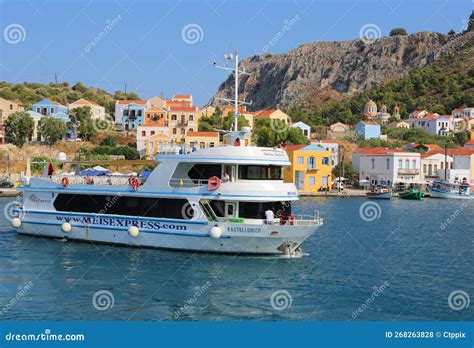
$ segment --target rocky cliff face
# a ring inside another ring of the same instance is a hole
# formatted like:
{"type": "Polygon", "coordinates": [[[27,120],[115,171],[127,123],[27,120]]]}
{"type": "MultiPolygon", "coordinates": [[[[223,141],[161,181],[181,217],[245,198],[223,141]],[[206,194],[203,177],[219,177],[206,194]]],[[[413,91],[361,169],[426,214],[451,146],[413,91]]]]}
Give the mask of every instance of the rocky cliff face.
{"type": "MultiPolygon", "coordinates": [[[[334,42],[316,42],[303,45],[285,54],[265,54],[244,59],[241,63],[251,75],[242,76],[239,85],[240,96],[248,101],[252,100],[253,104],[249,110],[274,107],[287,107],[304,99],[318,91],[327,91],[344,94],[350,94],[368,89],[386,81],[403,76],[412,70],[422,68],[432,64],[443,50],[449,38],[445,35],[428,32],[422,32],[406,36],[385,37],[370,43],[366,43],[359,39],[350,41],[334,42]]],[[[231,75],[220,87],[215,97],[232,98],[234,82],[231,75]]],[[[210,102],[215,104],[214,97],[210,102]]]]}

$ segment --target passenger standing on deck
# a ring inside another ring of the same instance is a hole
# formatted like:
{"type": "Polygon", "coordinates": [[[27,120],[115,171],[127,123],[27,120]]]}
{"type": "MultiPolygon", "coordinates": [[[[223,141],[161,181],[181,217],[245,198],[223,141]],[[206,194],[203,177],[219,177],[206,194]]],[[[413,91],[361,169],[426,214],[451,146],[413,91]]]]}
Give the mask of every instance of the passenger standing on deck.
{"type": "Polygon", "coordinates": [[[269,209],[265,211],[266,223],[267,224],[269,225],[273,224],[274,218],[274,213],[269,207],[269,209]]]}
{"type": "Polygon", "coordinates": [[[224,172],[222,180],[223,183],[226,183],[230,181],[230,177],[228,173],[226,172],[224,172]]]}

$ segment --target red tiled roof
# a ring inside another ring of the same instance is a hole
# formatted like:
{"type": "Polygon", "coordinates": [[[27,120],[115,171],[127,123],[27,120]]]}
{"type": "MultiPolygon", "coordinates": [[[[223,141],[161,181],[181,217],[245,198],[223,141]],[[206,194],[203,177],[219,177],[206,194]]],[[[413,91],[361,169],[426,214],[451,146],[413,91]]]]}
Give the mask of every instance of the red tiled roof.
{"type": "Polygon", "coordinates": [[[359,122],[367,125],[378,125],[378,123],[370,121],[361,121],[359,122]]]}
{"type": "MultiPolygon", "coordinates": [[[[448,155],[452,156],[457,155],[470,155],[474,154],[474,149],[449,149],[446,151],[448,155]]],[[[437,154],[437,153],[444,154],[446,150],[442,149],[436,149],[438,150],[433,150],[429,152],[430,155],[437,154]]]]}
{"type": "Polygon", "coordinates": [[[81,99],[74,101],[76,102],[70,103],[73,104],[93,104],[97,105],[97,102],[93,101],[86,100],[81,98],[81,99]]]}
{"type": "Polygon", "coordinates": [[[465,109],[461,108],[456,108],[451,111],[453,112],[457,112],[462,111],[465,109]]]}
{"type": "Polygon", "coordinates": [[[288,150],[292,151],[294,150],[298,150],[309,145],[301,144],[300,144],[298,145],[288,145],[282,148],[285,150],[288,150]]]}
{"type": "Polygon", "coordinates": [[[464,146],[467,145],[474,145],[474,140],[472,140],[468,141],[468,142],[464,144],[464,146]]]}
{"type": "Polygon", "coordinates": [[[120,104],[128,104],[132,103],[139,104],[145,104],[149,101],[145,100],[117,100],[117,103],[120,104]]]}
{"type": "Polygon", "coordinates": [[[400,149],[396,149],[378,148],[356,148],[354,151],[354,153],[359,153],[371,155],[374,154],[374,155],[379,154],[384,154],[398,152],[407,152],[406,150],[400,149]]]}
{"type": "Polygon", "coordinates": [[[186,99],[188,99],[192,97],[192,95],[187,95],[183,94],[185,95],[181,95],[177,94],[179,95],[174,95],[173,98],[186,99]]]}
{"type": "Polygon", "coordinates": [[[196,107],[188,106],[170,106],[170,111],[197,111],[197,109],[196,107]]]}
{"type": "Polygon", "coordinates": [[[46,100],[53,104],[61,106],[65,106],[63,105],[58,102],[54,101],[50,99],[44,99],[46,100]]]}
{"type": "Polygon", "coordinates": [[[186,136],[206,137],[218,137],[219,135],[219,133],[217,132],[209,131],[205,132],[203,131],[201,132],[191,131],[186,133],[186,136]]]}
{"type": "Polygon", "coordinates": [[[277,109],[266,109],[264,110],[260,110],[255,112],[254,115],[263,116],[269,116],[274,112],[279,110],[277,109]]]}

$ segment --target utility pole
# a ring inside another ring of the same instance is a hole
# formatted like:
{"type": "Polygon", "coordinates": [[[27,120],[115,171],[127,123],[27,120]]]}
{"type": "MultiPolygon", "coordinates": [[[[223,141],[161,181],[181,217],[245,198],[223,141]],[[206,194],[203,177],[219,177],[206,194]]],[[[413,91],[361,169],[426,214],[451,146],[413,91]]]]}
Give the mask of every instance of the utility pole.
{"type": "Polygon", "coordinates": [[[55,73],[55,83],[57,86],[58,82],[57,77],[57,73],[55,73]]]}
{"type": "MultiPolygon", "coordinates": [[[[250,74],[246,72],[243,67],[240,71],[238,66],[239,62],[238,57],[238,48],[235,51],[235,67],[231,68],[227,67],[227,64],[223,66],[219,66],[214,61],[214,67],[222,69],[229,71],[234,74],[234,99],[220,98],[215,99],[228,102],[232,105],[233,103],[234,109],[234,131],[238,132],[238,105],[252,105],[252,100],[251,102],[239,101],[238,98],[238,84],[239,74],[250,75],[250,74]]],[[[234,59],[234,56],[231,54],[225,54],[224,56],[225,60],[230,61],[234,59]]]]}
{"type": "Polygon", "coordinates": [[[125,94],[127,94],[127,82],[125,82],[124,91],[125,94]]]}

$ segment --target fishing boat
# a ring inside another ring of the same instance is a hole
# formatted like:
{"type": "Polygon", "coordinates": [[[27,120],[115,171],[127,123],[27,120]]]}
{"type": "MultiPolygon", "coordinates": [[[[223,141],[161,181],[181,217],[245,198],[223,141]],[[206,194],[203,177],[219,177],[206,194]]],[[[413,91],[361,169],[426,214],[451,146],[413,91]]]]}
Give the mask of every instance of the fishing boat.
{"type": "MultiPolygon", "coordinates": [[[[308,216],[297,216],[292,213],[292,203],[299,199],[295,183],[285,183],[282,178],[284,168],[292,165],[283,149],[252,146],[250,128],[237,129],[238,112],[235,112],[234,129],[226,134],[229,141],[227,145],[198,149],[176,144],[159,146],[156,158],[158,164],[144,182],[138,177],[132,176],[124,182],[114,184],[106,177],[97,177],[93,182],[81,176],[58,176],[32,177],[19,188],[22,194],[17,213],[11,222],[20,234],[139,247],[148,247],[203,252],[295,256],[301,255],[300,245],[324,223],[316,210],[308,216]]],[[[238,74],[238,55],[234,74],[238,74]]]]}
{"type": "Polygon", "coordinates": [[[392,197],[392,190],[389,188],[385,186],[372,186],[370,190],[366,192],[366,196],[369,198],[374,199],[391,199],[392,197]]]}
{"type": "Polygon", "coordinates": [[[424,192],[421,191],[413,187],[411,187],[406,190],[407,191],[401,192],[400,191],[399,196],[401,199],[420,200],[424,197],[424,192]]]}
{"type": "Polygon", "coordinates": [[[474,198],[470,193],[470,185],[465,178],[462,182],[458,183],[450,183],[443,181],[434,181],[431,186],[428,187],[431,197],[436,198],[465,199],[472,199],[474,198]]]}

